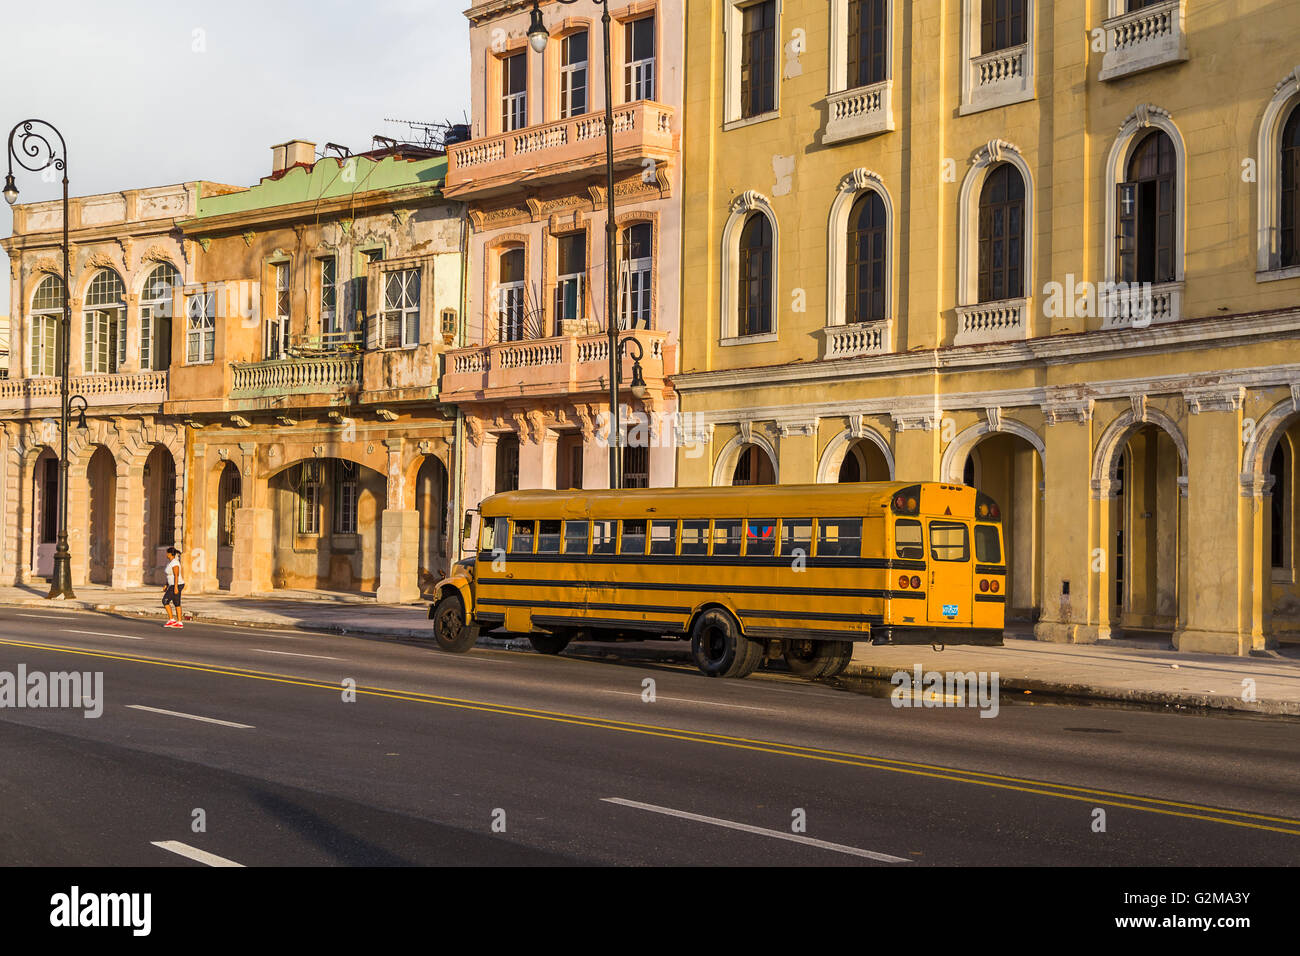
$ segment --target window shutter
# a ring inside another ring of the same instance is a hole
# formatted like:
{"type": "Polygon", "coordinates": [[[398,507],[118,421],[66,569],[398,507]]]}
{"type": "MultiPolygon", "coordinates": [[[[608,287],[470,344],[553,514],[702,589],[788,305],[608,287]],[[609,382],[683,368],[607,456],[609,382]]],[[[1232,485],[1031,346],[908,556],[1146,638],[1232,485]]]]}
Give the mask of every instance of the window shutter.
{"type": "Polygon", "coordinates": [[[1124,182],[1117,185],[1116,204],[1117,217],[1116,250],[1116,267],[1118,281],[1135,282],[1137,274],[1138,182],[1124,182]]]}

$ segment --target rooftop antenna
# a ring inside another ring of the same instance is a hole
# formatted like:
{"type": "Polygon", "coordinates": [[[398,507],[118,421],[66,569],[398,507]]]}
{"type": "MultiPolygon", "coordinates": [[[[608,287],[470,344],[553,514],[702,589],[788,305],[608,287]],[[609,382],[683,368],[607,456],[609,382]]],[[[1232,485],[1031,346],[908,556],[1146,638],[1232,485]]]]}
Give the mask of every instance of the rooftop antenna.
{"type": "Polygon", "coordinates": [[[439,122],[431,121],[416,121],[391,118],[385,118],[386,122],[401,124],[410,128],[413,134],[410,142],[415,145],[419,145],[431,150],[444,150],[449,141],[454,142],[458,141],[454,135],[456,125],[448,121],[439,122]]]}

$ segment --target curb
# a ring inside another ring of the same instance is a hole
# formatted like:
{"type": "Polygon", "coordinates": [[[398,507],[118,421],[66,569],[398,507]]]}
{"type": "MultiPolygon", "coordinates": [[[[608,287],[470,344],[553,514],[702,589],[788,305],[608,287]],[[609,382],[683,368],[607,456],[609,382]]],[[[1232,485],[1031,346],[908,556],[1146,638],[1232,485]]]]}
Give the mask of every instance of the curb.
{"type": "MultiPolygon", "coordinates": [[[[1171,708],[1269,716],[1300,716],[1300,701],[1262,700],[1247,702],[1229,695],[1149,690],[1091,685],[1072,681],[1055,681],[1030,678],[1000,677],[999,686],[1003,690],[1054,697],[1138,704],[1171,708]]],[[[300,627],[291,622],[253,621],[188,612],[190,621],[241,627],[259,627],[272,626],[298,630],[309,630],[349,636],[431,640],[428,628],[376,627],[351,628],[329,623],[300,627]]],[[[583,643],[588,656],[598,653],[606,657],[623,657],[677,662],[690,659],[688,649],[648,648],[638,641],[636,651],[628,651],[623,643],[583,643]]],[[[166,612],[136,605],[97,604],[85,601],[58,602],[60,607],[145,618],[162,618],[166,612]]],[[[852,662],[841,676],[888,683],[899,668],[852,662]]],[[[529,649],[525,635],[482,636],[476,646],[515,651],[529,649]]],[[[49,607],[48,599],[33,598],[19,601],[0,601],[0,607],[49,607]]]]}

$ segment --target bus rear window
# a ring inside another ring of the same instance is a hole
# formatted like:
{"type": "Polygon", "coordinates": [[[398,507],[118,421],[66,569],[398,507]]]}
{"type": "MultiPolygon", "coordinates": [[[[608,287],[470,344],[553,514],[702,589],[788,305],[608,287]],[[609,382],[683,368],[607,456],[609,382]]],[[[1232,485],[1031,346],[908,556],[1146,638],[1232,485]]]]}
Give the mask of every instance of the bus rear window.
{"type": "Polygon", "coordinates": [[[898,558],[913,560],[924,560],[924,552],[921,522],[913,519],[899,519],[895,525],[895,553],[898,558]]]}
{"type": "Polygon", "coordinates": [[[615,549],[616,523],[612,520],[594,520],[591,524],[592,545],[591,554],[614,554],[615,549]]]}
{"type": "Polygon", "coordinates": [[[676,535],[677,527],[675,521],[668,521],[656,520],[651,523],[651,533],[650,554],[655,555],[671,555],[676,553],[676,535]]]}
{"type": "Polygon", "coordinates": [[[997,526],[987,525],[976,525],[974,534],[975,538],[976,560],[981,563],[994,564],[1001,564],[1002,556],[997,526]]]}
{"type": "Polygon", "coordinates": [[[741,539],[741,521],[737,519],[720,519],[714,521],[713,534],[713,546],[712,555],[717,556],[736,556],[740,555],[741,539]]]}
{"type": "Polygon", "coordinates": [[[511,541],[510,554],[531,554],[533,549],[535,522],[530,520],[524,521],[515,521],[511,541]]]}
{"type": "Polygon", "coordinates": [[[800,552],[803,557],[807,557],[811,552],[812,530],[812,518],[799,518],[797,519],[783,519],[781,526],[781,555],[787,557],[796,556],[796,551],[800,552]]]}
{"type": "Polygon", "coordinates": [[[969,561],[969,541],[967,525],[953,522],[932,521],[929,526],[931,558],[940,561],[969,561]]]}
{"type": "Polygon", "coordinates": [[[586,521],[569,520],[564,522],[564,554],[585,554],[587,550],[588,525],[586,521]]]}
{"type": "Polygon", "coordinates": [[[777,519],[751,519],[746,520],[746,553],[751,556],[771,556],[775,555],[777,519]]]}
{"type": "Polygon", "coordinates": [[[818,520],[818,535],[817,554],[821,557],[860,557],[861,518],[827,518],[818,520]]]}
{"type": "Polygon", "coordinates": [[[646,547],[646,520],[642,519],[622,521],[622,536],[620,553],[627,555],[644,555],[646,547]]]}
{"type": "Polygon", "coordinates": [[[561,535],[561,522],[557,520],[544,520],[539,522],[537,554],[559,554],[561,535]]]}
{"type": "Polygon", "coordinates": [[[681,526],[681,555],[706,555],[708,550],[709,521],[705,520],[683,520],[681,526]]]}

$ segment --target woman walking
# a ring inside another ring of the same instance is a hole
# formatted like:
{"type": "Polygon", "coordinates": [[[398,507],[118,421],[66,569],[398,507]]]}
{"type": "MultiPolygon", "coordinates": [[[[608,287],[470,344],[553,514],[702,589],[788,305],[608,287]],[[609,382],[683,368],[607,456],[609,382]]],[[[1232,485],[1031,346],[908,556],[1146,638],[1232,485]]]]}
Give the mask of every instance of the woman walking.
{"type": "Polygon", "coordinates": [[[165,589],[162,602],[169,618],[163,626],[180,628],[184,627],[181,600],[181,594],[184,584],[179,558],[180,554],[179,550],[173,547],[168,547],[167,552],[169,561],[165,569],[165,589]]]}

